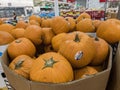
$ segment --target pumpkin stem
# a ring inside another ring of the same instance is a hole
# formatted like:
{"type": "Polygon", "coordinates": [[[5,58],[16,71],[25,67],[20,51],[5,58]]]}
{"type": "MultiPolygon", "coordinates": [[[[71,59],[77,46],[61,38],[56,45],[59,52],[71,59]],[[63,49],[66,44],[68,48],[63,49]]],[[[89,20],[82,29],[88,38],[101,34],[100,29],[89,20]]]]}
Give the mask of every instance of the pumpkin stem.
{"type": "Polygon", "coordinates": [[[23,40],[17,39],[19,40],[15,40],[16,43],[19,43],[23,40]]]}
{"type": "Polygon", "coordinates": [[[82,17],[82,20],[86,18],[84,17],[82,17]]]}
{"type": "Polygon", "coordinates": [[[79,33],[76,33],[74,41],[76,42],[80,42],[80,40],[78,34],[79,33]]]}
{"type": "Polygon", "coordinates": [[[41,69],[44,69],[48,67],[51,67],[52,68],[54,64],[58,62],[59,61],[55,61],[52,56],[51,58],[47,60],[43,60],[45,61],[44,67],[41,69]]]}
{"type": "Polygon", "coordinates": [[[25,60],[22,60],[18,61],[15,65],[15,69],[19,69],[22,65],[24,61],[25,60]]]}
{"type": "Polygon", "coordinates": [[[95,37],[95,41],[99,41],[99,38],[97,37],[95,37]]]}

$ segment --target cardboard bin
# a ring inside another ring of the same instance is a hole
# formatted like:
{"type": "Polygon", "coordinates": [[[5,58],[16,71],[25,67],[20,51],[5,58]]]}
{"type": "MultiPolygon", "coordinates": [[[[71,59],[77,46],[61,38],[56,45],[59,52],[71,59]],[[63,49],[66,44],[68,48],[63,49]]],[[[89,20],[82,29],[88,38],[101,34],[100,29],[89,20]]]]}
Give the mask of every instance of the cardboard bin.
{"type": "Polygon", "coordinates": [[[30,81],[24,78],[19,75],[18,75],[11,70],[10,70],[8,66],[9,62],[7,61],[9,61],[7,56],[7,52],[4,53],[2,57],[2,65],[5,72],[7,78],[10,84],[17,90],[106,90],[106,88],[110,72],[111,68],[112,60],[112,48],[110,48],[110,53],[108,57],[108,60],[105,61],[107,61],[106,68],[105,70],[101,72],[94,75],[92,75],[86,78],[72,81],[70,82],[57,84],[45,83],[36,82],[30,81]]]}
{"type": "Polygon", "coordinates": [[[118,45],[117,51],[113,60],[111,74],[110,75],[109,82],[107,88],[107,90],[120,90],[120,41],[118,45]]]}

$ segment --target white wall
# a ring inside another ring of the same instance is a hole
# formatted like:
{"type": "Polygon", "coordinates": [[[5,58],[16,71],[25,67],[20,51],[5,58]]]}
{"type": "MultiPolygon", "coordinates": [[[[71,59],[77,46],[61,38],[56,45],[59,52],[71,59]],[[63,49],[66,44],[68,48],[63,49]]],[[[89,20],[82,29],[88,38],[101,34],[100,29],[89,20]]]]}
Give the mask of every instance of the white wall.
{"type": "Polygon", "coordinates": [[[87,5],[86,6],[90,9],[101,9],[99,8],[104,7],[105,2],[104,4],[104,2],[100,3],[99,0],[87,0],[87,5]]]}
{"type": "Polygon", "coordinates": [[[0,0],[0,7],[10,7],[8,4],[9,3],[11,3],[11,7],[17,7],[29,6],[33,6],[33,0],[0,0]]]}

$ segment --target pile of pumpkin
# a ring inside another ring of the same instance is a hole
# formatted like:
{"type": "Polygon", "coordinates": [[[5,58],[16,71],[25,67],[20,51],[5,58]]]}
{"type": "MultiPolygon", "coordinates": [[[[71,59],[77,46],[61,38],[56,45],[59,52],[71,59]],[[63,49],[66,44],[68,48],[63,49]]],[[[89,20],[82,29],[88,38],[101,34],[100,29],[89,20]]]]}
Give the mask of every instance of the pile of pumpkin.
{"type": "Polygon", "coordinates": [[[106,60],[109,53],[109,44],[113,44],[119,41],[120,39],[120,21],[116,19],[110,19],[105,21],[95,20],[91,20],[90,16],[86,13],[82,13],[75,21],[74,19],[70,17],[64,18],[60,16],[55,17],[50,19],[44,19],[37,16],[33,15],[29,17],[29,22],[27,23],[23,21],[20,21],[14,26],[7,24],[0,23],[0,45],[3,45],[8,44],[8,46],[7,50],[10,60],[9,68],[13,71],[29,80],[41,82],[59,83],[63,83],[71,81],[82,78],[85,78],[95,74],[103,70],[102,66],[105,61],[106,60]],[[86,32],[91,33],[89,32],[95,33],[95,31],[97,36],[93,37],[89,36],[86,32]]]}

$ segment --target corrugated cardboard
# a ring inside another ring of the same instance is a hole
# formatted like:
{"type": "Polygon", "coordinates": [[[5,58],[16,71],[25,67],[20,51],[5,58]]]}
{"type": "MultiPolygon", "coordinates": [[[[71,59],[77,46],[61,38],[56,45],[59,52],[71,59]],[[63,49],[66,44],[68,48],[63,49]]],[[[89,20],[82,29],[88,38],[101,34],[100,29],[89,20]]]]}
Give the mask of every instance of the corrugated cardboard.
{"type": "Polygon", "coordinates": [[[27,80],[24,78],[18,75],[9,69],[8,66],[9,62],[8,61],[7,53],[5,52],[2,57],[2,65],[8,80],[11,85],[17,90],[105,90],[106,88],[106,87],[108,80],[111,68],[112,60],[112,48],[110,48],[110,52],[106,68],[105,70],[99,73],[88,77],[84,79],[81,79],[66,83],[57,84],[43,83],[38,82],[34,82],[27,80]]]}
{"type": "Polygon", "coordinates": [[[120,42],[119,42],[116,54],[114,60],[113,58],[112,68],[110,76],[107,90],[120,90],[120,42]]]}

